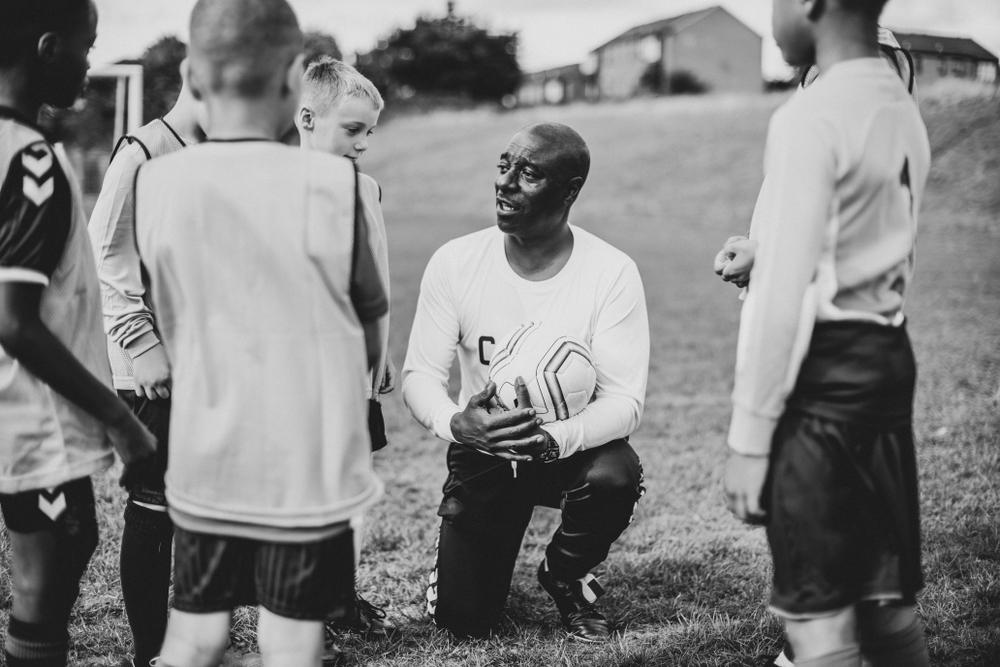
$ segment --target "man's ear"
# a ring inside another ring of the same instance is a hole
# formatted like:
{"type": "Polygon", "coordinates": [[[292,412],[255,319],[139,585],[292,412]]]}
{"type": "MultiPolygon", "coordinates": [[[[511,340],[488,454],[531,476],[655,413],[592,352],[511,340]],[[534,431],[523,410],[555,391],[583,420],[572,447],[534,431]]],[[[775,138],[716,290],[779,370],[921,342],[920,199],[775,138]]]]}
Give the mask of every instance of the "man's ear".
{"type": "Polygon", "coordinates": [[[183,84],[189,86],[192,97],[199,102],[203,100],[203,91],[201,83],[198,79],[196,71],[192,66],[188,58],[184,58],[180,64],[180,68],[183,84]]]}
{"type": "Polygon", "coordinates": [[[564,200],[566,204],[573,204],[582,188],[585,181],[583,177],[578,176],[570,179],[567,184],[567,192],[564,200]]]}
{"type": "Polygon", "coordinates": [[[60,38],[58,34],[54,32],[46,32],[39,37],[36,49],[37,55],[40,61],[46,64],[50,64],[56,60],[60,45],[60,38]]]}
{"type": "Polygon", "coordinates": [[[315,124],[314,114],[308,107],[302,106],[299,109],[295,117],[295,123],[298,128],[305,131],[313,131],[315,124]]]}

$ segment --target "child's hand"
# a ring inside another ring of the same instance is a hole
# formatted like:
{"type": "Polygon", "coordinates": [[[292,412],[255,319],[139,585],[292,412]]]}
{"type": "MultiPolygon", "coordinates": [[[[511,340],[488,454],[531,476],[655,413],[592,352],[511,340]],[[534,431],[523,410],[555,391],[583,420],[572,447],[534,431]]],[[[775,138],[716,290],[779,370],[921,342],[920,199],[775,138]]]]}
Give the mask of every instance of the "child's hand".
{"type": "Polygon", "coordinates": [[[136,395],[151,400],[170,398],[171,383],[170,366],[163,345],[157,345],[132,360],[136,395]]]}
{"type": "Polygon", "coordinates": [[[745,455],[730,451],[727,461],[724,478],[724,485],[728,509],[740,520],[750,524],[765,524],[768,516],[762,506],[762,493],[769,467],[769,457],[745,455]]]}
{"type": "Polygon", "coordinates": [[[717,273],[721,276],[724,281],[732,283],[741,288],[746,287],[750,279],[750,274],[754,264],[757,246],[757,242],[746,237],[730,237],[716,258],[717,273]],[[720,263],[720,258],[726,258],[720,263]]]}
{"type": "Polygon", "coordinates": [[[386,362],[384,375],[380,386],[378,390],[379,394],[387,394],[393,391],[395,387],[396,368],[391,358],[388,358],[386,362]]]}
{"type": "Polygon", "coordinates": [[[725,269],[728,264],[733,258],[734,254],[729,248],[730,244],[738,241],[748,239],[744,236],[732,236],[727,239],[722,248],[715,256],[713,264],[713,270],[717,275],[722,276],[725,269]]]}
{"type": "Polygon", "coordinates": [[[146,427],[126,408],[122,417],[108,425],[107,432],[112,445],[125,465],[120,484],[127,487],[141,471],[151,463],[156,449],[156,439],[146,427]]]}

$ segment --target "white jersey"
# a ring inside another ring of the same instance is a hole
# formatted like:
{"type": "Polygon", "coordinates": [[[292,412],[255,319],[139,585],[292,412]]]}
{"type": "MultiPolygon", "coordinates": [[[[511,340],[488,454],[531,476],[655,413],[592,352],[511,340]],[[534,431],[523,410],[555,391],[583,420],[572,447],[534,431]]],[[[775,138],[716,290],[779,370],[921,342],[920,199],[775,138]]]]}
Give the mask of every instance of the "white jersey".
{"type": "Polygon", "coordinates": [[[511,268],[505,255],[504,233],[493,227],[448,242],[432,256],[425,271],[402,375],[403,398],[417,420],[441,439],[453,441],[449,420],[488,382],[488,366],[497,343],[520,324],[530,321],[552,322],[590,345],[597,374],[597,386],[593,400],[582,412],[566,420],[543,425],[560,446],[561,458],[630,435],[638,427],[644,403],[649,361],[649,333],[644,291],[637,267],[627,255],[582,228],[571,227],[575,242],[570,258],[558,274],[546,280],[532,281],[522,278],[511,268]],[[461,373],[461,387],[457,404],[447,393],[448,374],[457,351],[461,373]]]}
{"type": "Polygon", "coordinates": [[[886,326],[902,325],[904,299],[912,276],[918,212],[929,168],[930,153],[926,130],[912,96],[880,57],[839,62],[778,109],[771,121],[765,155],[765,177],[753,215],[752,234],[760,244],[741,317],[729,444],[736,452],[767,454],[773,432],[795,382],[816,321],[864,321],[886,326]]]}

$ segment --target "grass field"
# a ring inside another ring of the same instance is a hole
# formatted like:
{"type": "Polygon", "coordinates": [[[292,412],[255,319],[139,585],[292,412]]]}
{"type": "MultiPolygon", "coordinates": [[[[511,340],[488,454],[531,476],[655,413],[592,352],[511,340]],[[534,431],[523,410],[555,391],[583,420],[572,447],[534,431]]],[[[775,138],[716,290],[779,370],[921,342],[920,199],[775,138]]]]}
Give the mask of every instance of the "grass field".
{"type": "MultiPolygon", "coordinates": [[[[494,639],[461,642],[433,629],[423,615],[424,582],[432,562],[445,448],[414,424],[396,394],[386,404],[391,446],[375,457],[388,492],[370,517],[366,551],[360,569],[360,589],[370,599],[386,605],[400,630],[392,640],[374,643],[343,637],[348,665],[752,665],[779,645],[779,626],[763,609],[770,565],[762,530],[740,526],[723,508],[720,478],[739,306],[735,289],[716,280],[710,269],[712,255],[725,236],[746,230],[757,188],[767,119],[781,97],[751,99],[694,98],[491,114],[479,112],[400,118],[380,130],[366,167],[383,185],[391,248],[394,353],[401,365],[423,266],[433,250],[449,238],[492,224],[494,164],[507,138],[518,126],[537,119],[556,119],[576,127],[590,143],[594,166],[572,220],[624,249],[638,262],[647,292],[653,347],[645,417],[633,443],[645,462],[647,492],[631,525],[598,573],[609,592],[601,603],[624,630],[618,640],[597,648],[565,642],[554,608],[534,581],[534,569],[558,517],[554,511],[539,509],[527,534],[511,592],[506,618],[494,639]]],[[[935,665],[1000,665],[1000,419],[1000,261],[1000,98],[926,99],[923,105],[932,140],[934,165],[922,215],[917,274],[908,311],[920,370],[916,419],[922,490],[926,589],[919,600],[935,665]]],[[[129,635],[122,611],[117,575],[117,546],[123,498],[108,476],[99,484],[103,542],[88,574],[73,625],[74,665],[112,665],[128,653],[129,635]]],[[[252,615],[241,612],[233,638],[236,652],[252,650],[252,615]]],[[[9,583],[2,581],[0,607],[10,609],[9,583]]]]}

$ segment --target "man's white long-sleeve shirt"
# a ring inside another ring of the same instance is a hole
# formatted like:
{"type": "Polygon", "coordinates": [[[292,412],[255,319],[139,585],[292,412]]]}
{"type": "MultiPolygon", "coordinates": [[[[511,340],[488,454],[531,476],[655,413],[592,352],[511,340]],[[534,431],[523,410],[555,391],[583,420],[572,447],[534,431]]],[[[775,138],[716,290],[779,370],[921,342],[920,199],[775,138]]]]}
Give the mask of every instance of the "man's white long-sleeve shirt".
{"type": "Polygon", "coordinates": [[[574,246],[567,264],[551,279],[530,282],[516,274],[506,258],[503,233],[494,227],[449,241],[434,254],[425,269],[402,376],[403,399],[417,420],[441,439],[454,441],[449,421],[488,381],[488,366],[496,345],[516,327],[528,321],[552,323],[590,345],[597,374],[597,387],[592,402],[580,413],[568,419],[543,425],[560,446],[561,458],[629,435],[637,429],[643,408],[649,363],[649,328],[643,286],[636,265],[627,255],[590,233],[573,226],[574,246]],[[447,393],[448,376],[457,352],[461,374],[461,388],[457,404],[447,393]]]}

